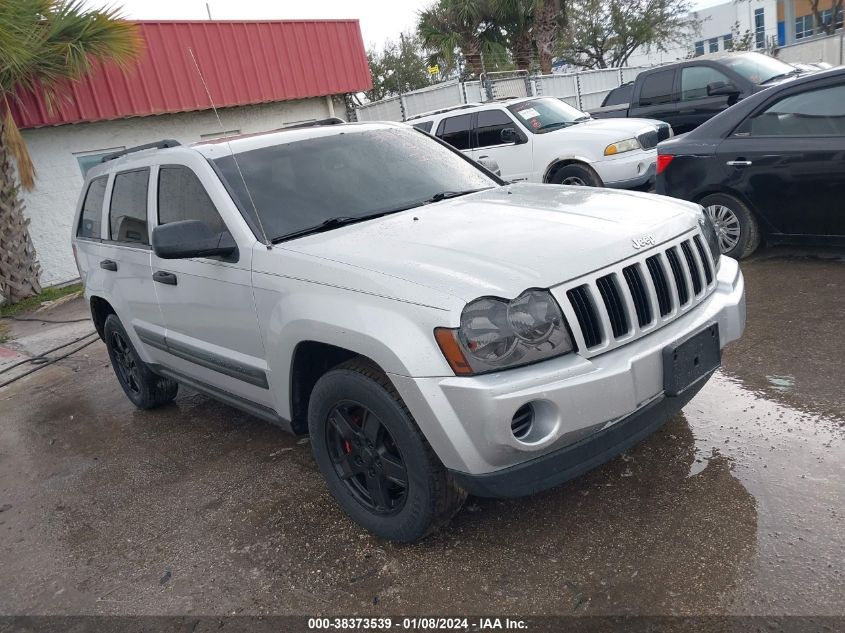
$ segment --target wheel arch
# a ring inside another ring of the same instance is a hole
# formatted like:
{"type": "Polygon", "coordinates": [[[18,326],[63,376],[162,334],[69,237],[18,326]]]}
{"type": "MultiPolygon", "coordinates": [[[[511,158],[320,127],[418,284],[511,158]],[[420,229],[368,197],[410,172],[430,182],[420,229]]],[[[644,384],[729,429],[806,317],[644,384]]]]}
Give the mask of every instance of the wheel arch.
{"type": "Polygon", "coordinates": [[[587,159],[579,156],[569,156],[565,157],[559,157],[550,162],[543,175],[542,183],[550,183],[552,178],[557,171],[567,166],[576,164],[589,170],[599,182],[603,184],[603,180],[587,159]]]}
{"type": "Polygon", "coordinates": [[[377,362],[367,356],[343,347],[315,340],[303,340],[295,346],[291,360],[289,382],[289,399],[292,430],[298,434],[308,434],[308,409],[311,395],[318,380],[329,371],[341,364],[354,358],[359,359],[385,375],[386,379],[390,380],[385,371],[377,362]]]}
{"type": "Polygon", "coordinates": [[[691,201],[700,204],[705,197],[715,194],[721,194],[730,196],[738,199],[747,207],[757,221],[758,226],[764,239],[768,234],[779,232],[777,228],[771,225],[767,218],[759,212],[757,208],[746,195],[737,190],[730,187],[719,185],[714,185],[698,192],[691,198],[691,201]]]}
{"type": "Polygon", "coordinates": [[[104,298],[95,295],[90,298],[89,304],[92,318],[96,330],[101,339],[104,339],[104,328],[107,317],[111,314],[116,314],[116,312],[110,303],[104,298]]]}

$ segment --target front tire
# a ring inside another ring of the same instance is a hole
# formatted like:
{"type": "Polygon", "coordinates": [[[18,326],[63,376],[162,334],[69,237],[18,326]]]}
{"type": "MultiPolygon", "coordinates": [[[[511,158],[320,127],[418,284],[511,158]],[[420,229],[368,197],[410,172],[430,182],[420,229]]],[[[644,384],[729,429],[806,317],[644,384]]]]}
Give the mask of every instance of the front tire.
{"type": "Polygon", "coordinates": [[[138,355],[118,317],[111,313],[106,319],[103,330],[104,339],[115,375],[128,398],[140,409],[152,409],[171,402],[176,396],[178,391],[178,383],[170,379],[155,374],[138,355]]]}
{"type": "Polygon", "coordinates": [[[722,254],[738,259],[743,259],[751,255],[759,246],[761,239],[759,224],[751,211],[745,203],[733,196],[726,194],[719,193],[708,195],[699,201],[714,224],[722,254]]]}
{"type": "Polygon", "coordinates": [[[550,179],[551,183],[572,186],[582,186],[601,187],[604,185],[598,175],[591,169],[585,165],[579,164],[570,164],[556,170],[550,179]]]}
{"type": "Polygon", "coordinates": [[[431,533],[450,520],[460,508],[466,496],[440,462],[418,428],[406,406],[384,373],[365,361],[353,359],[326,373],[316,383],[309,401],[309,429],[314,457],[332,495],[345,512],[361,526],[381,538],[401,542],[413,542],[431,533]]]}

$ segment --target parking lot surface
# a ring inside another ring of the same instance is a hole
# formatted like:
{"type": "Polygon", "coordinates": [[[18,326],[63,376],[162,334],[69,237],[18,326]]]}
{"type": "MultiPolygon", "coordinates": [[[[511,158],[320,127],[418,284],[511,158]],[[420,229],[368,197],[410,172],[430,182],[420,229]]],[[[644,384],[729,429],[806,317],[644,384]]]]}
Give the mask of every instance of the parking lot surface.
{"type": "MultiPolygon", "coordinates": [[[[513,500],[471,499],[447,529],[416,545],[402,546],[379,541],[348,520],[332,501],[313,462],[308,442],[184,388],[175,403],[151,412],[136,411],[119,388],[101,342],[0,391],[0,614],[458,614],[499,612],[521,614],[844,614],[845,610],[845,348],[845,259],[842,254],[774,249],[744,264],[749,301],[746,337],[726,350],[723,368],[679,416],[632,451],[574,481],[537,496],[513,500]]],[[[69,340],[91,328],[84,322],[68,333],[69,340]]],[[[83,304],[65,309],[85,314],[83,304]]],[[[25,335],[41,325],[26,323],[25,335]]]]}

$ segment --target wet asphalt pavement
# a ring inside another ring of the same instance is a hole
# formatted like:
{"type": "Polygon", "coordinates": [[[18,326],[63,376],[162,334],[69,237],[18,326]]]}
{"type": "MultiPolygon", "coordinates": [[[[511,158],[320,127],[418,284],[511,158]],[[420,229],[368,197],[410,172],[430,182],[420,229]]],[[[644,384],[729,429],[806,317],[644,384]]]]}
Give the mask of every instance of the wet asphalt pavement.
{"type": "MultiPolygon", "coordinates": [[[[498,612],[520,614],[845,614],[845,254],[777,249],[744,263],[748,296],[748,327],[744,338],[726,350],[723,368],[677,418],[630,452],[562,487],[528,498],[504,501],[472,498],[447,529],[417,545],[397,546],[373,538],[346,518],[329,497],[304,440],[183,388],[176,403],[152,412],[136,411],[120,390],[101,342],[0,391],[0,614],[445,614],[498,612]]],[[[85,308],[71,305],[64,314],[85,308]]]]}

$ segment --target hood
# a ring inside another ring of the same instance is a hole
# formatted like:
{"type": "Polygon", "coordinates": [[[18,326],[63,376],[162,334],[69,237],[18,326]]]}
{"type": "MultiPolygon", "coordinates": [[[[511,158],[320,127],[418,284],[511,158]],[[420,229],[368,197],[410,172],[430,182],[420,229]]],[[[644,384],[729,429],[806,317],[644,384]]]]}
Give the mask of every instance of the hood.
{"type": "Polygon", "coordinates": [[[530,287],[548,288],[642,252],[634,249],[631,240],[649,234],[659,244],[697,226],[698,205],[659,196],[605,189],[531,184],[516,184],[496,188],[286,242],[283,248],[421,285],[468,301],[487,294],[511,299],[530,287]]]}
{"type": "Polygon", "coordinates": [[[606,119],[593,119],[551,132],[551,134],[562,133],[570,134],[577,132],[592,137],[599,137],[614,142],[635,137],[648,128],[654,128],[658,122],[645,119],[629,118],[610,118],[606,119]]]}

